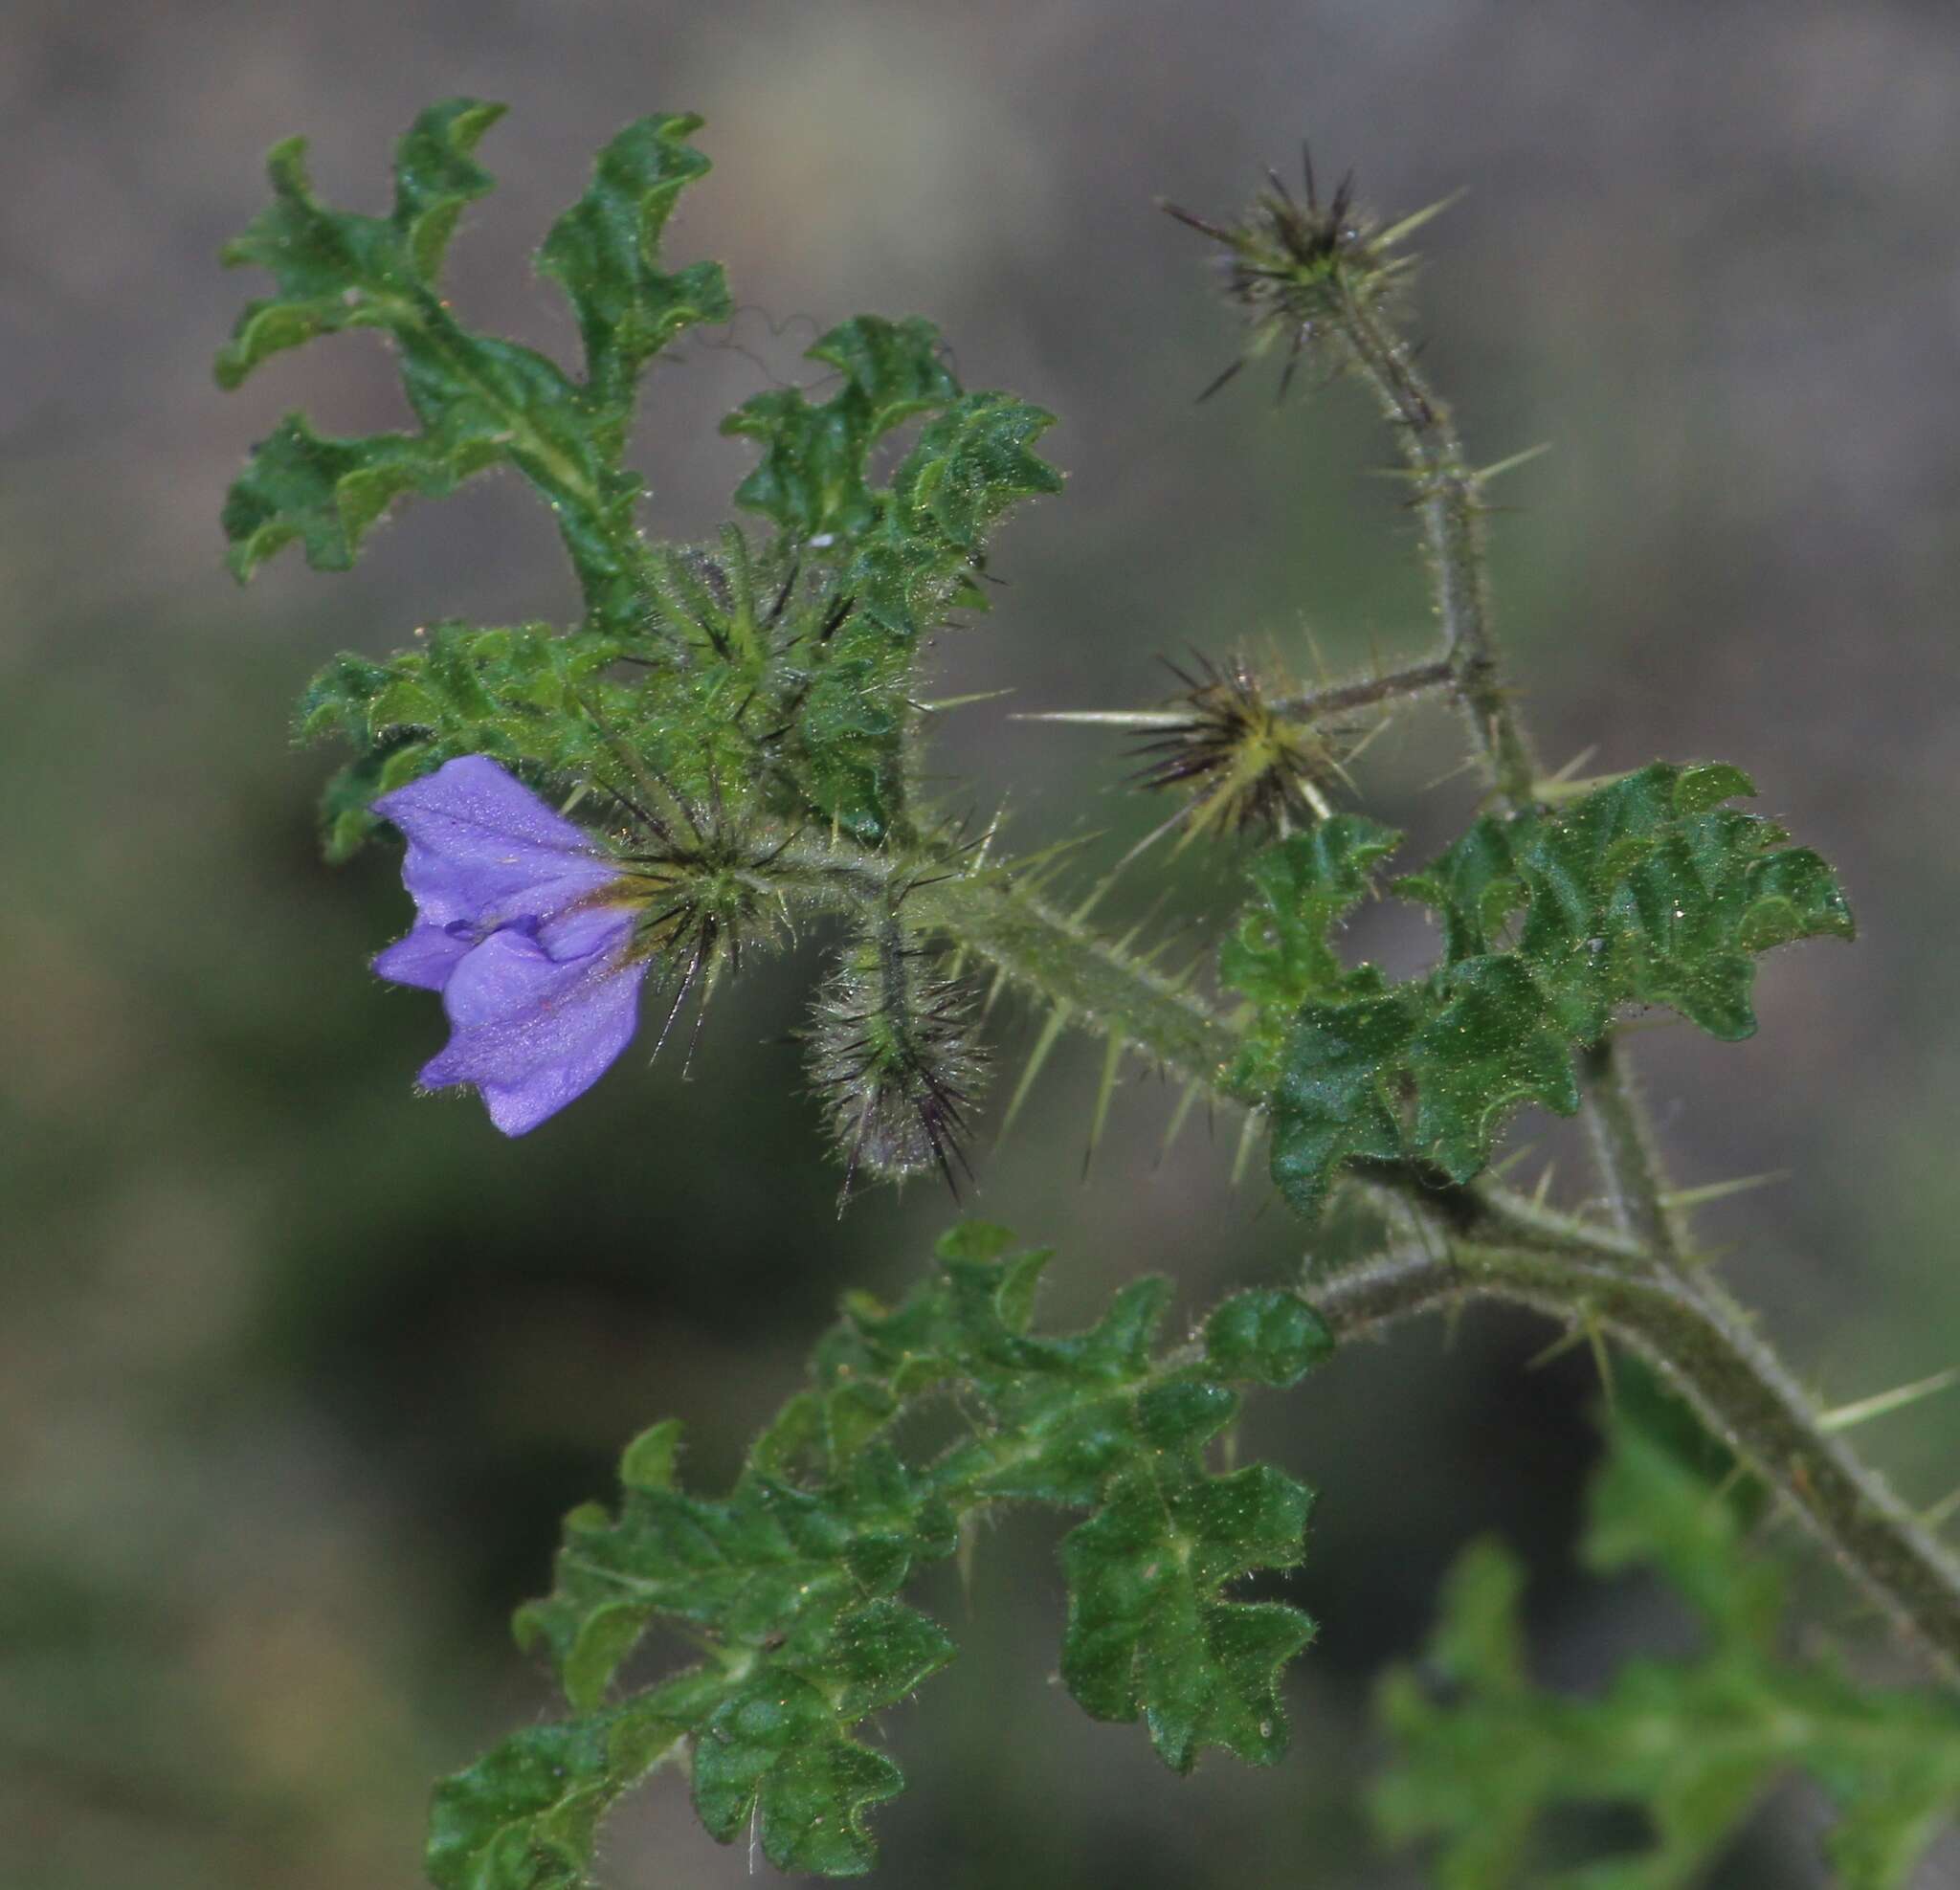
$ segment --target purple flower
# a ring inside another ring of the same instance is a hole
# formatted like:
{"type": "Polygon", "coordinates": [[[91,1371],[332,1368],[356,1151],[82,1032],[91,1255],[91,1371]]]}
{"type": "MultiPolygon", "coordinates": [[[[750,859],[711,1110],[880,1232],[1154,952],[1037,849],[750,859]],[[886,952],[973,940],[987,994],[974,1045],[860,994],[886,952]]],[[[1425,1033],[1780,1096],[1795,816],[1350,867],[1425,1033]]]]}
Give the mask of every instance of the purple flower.
{"type": "Polygon", "coordinates": [[[490,759],[469,755],[373,802],[375,810],[399,828],[409,841],[402,875],[418,911],[414,928],[372,961],[379,975],[401,984],[440,991],[454,1032],[450,1043],[419,1072],[428,1088],[476,1084],[497,1127],[508,1136],[524,1134],[590,1087],[625,1049],[635,1028],[638,992],[649,960],[632,951],[638,904],[620,865],[490,759]]]}

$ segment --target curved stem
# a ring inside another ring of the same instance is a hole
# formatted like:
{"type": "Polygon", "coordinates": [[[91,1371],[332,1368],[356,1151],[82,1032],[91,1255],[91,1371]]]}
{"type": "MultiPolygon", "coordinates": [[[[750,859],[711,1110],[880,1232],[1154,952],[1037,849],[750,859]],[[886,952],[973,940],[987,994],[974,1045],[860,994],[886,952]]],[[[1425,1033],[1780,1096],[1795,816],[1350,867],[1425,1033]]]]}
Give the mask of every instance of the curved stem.
{"type": "MultiPolygon", "coordinates": [[[[1610,1034],[1581,1057],[1583,1114],[1615,1229],[1611,1240],[1577,1222],[1561,1231],[1543,1208],[1488,1186],[1465,1195],[1446,1256],[1406,1253],[1351,1271],[1308,1296],[1337,1334],[1363,1331],[1464,1295],[1498,1296],[1565,1319],[1592,1321],[1622,1339],[1675,1382],[1709,1427],[1796,1510],[1849,1574],[1926,1652],[1948,1681],[1960,1684],[1960,1568],[1886,1485],[1825,1431],[1799,1386],[1719,1287],[1686,1268],[1684,1234],[1672,1211],[1644,1110],[1610,1034]]],[[[1538,773],[1529,744],[1499,671],[1484,578],[1477,475],[1467,465],[1448,411],[1415,370],[1408,345],[1343,278],[1338,285],[1339,325],[1354,362],[1374,389],[1417,485],[1435,598],[1457,687],[1499,797],[1515,810],[1534,801],[1538,773]]]]}
{"type": "Polygon", "coordinates": [[[1592,1321],[1643,1356],[1674,1383],[1715,1434],[1797,1513],[1851,1579],[1919,1646],[1948,1682],[1960,1683],[1960,1566],[1884,1482],[1818,1425],[1809,1402],[1787,1369],[1731,1304],[1695,1290],[1689,1281],[1653,1272],[1637,1277],[1581,1254],[1461,1240],[1429,1251],[1412,1248],[1382,1256],[1310,1285],[1303,1295],[1339,1339],[1362,1334],[1473,1296],[1508,1301],[1566,1321],[1592,1321]]]}

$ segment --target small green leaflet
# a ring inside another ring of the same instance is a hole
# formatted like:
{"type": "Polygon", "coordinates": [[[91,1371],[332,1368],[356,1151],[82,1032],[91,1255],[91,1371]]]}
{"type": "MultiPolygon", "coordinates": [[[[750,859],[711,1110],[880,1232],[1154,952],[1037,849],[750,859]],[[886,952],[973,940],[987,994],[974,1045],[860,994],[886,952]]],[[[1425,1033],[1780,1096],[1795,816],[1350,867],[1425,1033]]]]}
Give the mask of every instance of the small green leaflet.
{"type": "Polygon", "coordinates": [[[1060,476],[1030,449],[1054,417],[1003,392],[966,392],[944,364],[942,337],[929,321],[859,316],[825,333],[806,354],[839,377],[838,388],[820,403],[792,388],[753,396],[724,422],[723,431],[758,443],[760,462],[737,489],[736,502],[768,517],[779,529],[779,555],[813,561],[831,574],[831,589],[849,609],[804,651],[811,677],[797,712],[817,811],[858,838],[875,844],[883,838],[903,806],[902,745],[919,639],[954,611],[987,608],[977,582],[988,531],[1014,502],[1060,490],[1060,476]],[[922,422],[916,441],[880,485],[873,459],[894,431],[908,421],[922,422]]]}
{"type": "Polygon", "coordinates": [[[1234,1086],[1243,1092],[1269,1096],[1279,1079],[1281,1056],[1296,1011],[1307,999],[1350,1000],[1379,992],[1385,982],[1372,966],[1348,970],[1329,943],[1330,928],[1372,891],[1371,870],[1400,843],[1398,834],[1364,816],[1341,813],[1262,850],[1247,871],[1254,895],[1219,947],[1220,982],[1251,1001],[1252,1014],[1244,1047],[1234,1072],[1234,1086]]]}
{"type": "Polygon", "coordinates": [[[421,647],[380,663],[344,652],[315,677],[301,700],[296,732],[306,741],[341,735],[358,753],[327,789],[326,853],[335,861],[351,856],[379,825],[368,801],[457,755],[486,754],[524,771],[550,777],[588,773],[610,759],[589,711],[593,699],[612,699],[603,675],[620,655],[619,642],[602,633],[582,631],[562,635],[547,624],[484,629],[448,623],[433,627],[421,647]]]}
{"type": "Polygon", "coordinates": [[[1754,787],[1737,768],[1654,764],[1559,808],[1483,817],[1448,853],[1392,889],[1435,909],[1442,923],[1445,959],[1429,975],[1390,988],[1372,967],[1342,970],[1327,933],[1368,888],[1368,870],[1396,836],[1349,815],[1280,842],[1253,863],[1255,899],[1221,954],[1221,978],[1254,1005],[1239,1080],[1272,1101],[1272,1171],[1282,1192],[1306,1212],[1317,1209],[1343,1163],[1366,1158],[1424,1161],[1460,1183],[1481,1170],[1508,1113],[1526,1101],[1568,1115],[1579,1105],[1570,1051],[1598,1039],[1622,1005],[1665,1005],[1721,1039],[1752,1034],[1753,954],[1797,938],[1854,935],[1852,913],[1828,865],[1773,823],[1722,805],[1754,787]]]}
{"type": "Polygon", "coordinates": [[[873,527],[881,505],[870,487],[870,455],[879,442],[904,420],[949,405],[960,393],[959,385],[941,361],[943,343],[936,326],[917,317],[899,322],[865,316],[830,330],[805,355],[841,377],[837,390],[822,403],[812,403],[800,388],[776,389],[754,396],[723,422],[723,434],[754,439],[761,447],[760,462],[736,490],[737,503],[767,515],[783,531],[798,539],[856,540],[873,527]]]}
{"type": "Polygon", "coordinates": [[[1235,1417],[1241,1385],[1291,1385],[1332,1348],[1325,1327],[1298,1296],[1265,1288],[1237,1294],[1213,1312],[1198,1342],[1165,1352],[1157,1341],[1169,1288],[1154,1279],[1123,1289],[1095,1326],[1064,1338],[1036,1334],[1031,1316],[1046,1253],[1016,1253],[1004,1230],[970,1222],[941,1241],[936,1277],[894,1309],[857,1298],[816,1351],[810,1387],[785,1406],[724,1497],[690,1496],[678,1481],[679,1427],[658,1425],[627,1449],[616,1513],[590,1504],[568,1517],[553,1594],[519,1613],[520,1641],[548,1655],[574,1716],[520,1732],[437,1790],[427,1861],[439,1890],[584,1890],[604,1812],[657,1765],[686,1760],[702,1822],[724,1842],[750,1830],[778,1868],[837,1876],[862,1873],[875,1859],[866,1814],[902,1783],[893,1763],[855,1736],[863,1718],[906,1699],[955,1653],[946,1631],[900,1598],[914,1569],[953,1554],[964,1516],[992,1501],[1034,1501],[1087,1511],[1061,1549],[1070,1598],[1061,1664],[1070,1692],[1097,1718],[1144,1722],[1166,1763],[1186,1770],[1208,1744],[1269,1764],[1285,1746],[1278,1671],[1312,1635],[1306,1616],[1281,1602],[1238,1602],[1229,1591],[1242,1575],[1300,1562],[1309,1492],[1268,1465],[1214,1474],[1206,1448],[1235,1417]],[[619,1669],[652,1624],[677,1623],[703,1651],[699,1663],[637,1691],[622,1692],[619,1669]],[[962,1415],[961,1434],[917,1461],[899,1445],[901,1420],[927,1400],[962,1415]]]}
{"type": "Polygon", "coordinates": [[[553,510],[595,628],[630,629],[643,612],[642,549],[633,513],[641,480],[620,463],[639,372],[652,355],[688,325],[727,321],[731,306],[719,264],[700,263],[672,276],[657,267],[658,236],[678,190],[706,171],[708,162],[683,141],[701,121],[674,114],[632,123],[602,151],[588,193],[553,226],[539,263],[568,292],[586,345],[587,378],[577,382],[534,349],[472,331],[452,313],[437,279],[461,210],[492,187],[472,152],[503,107],[458,99],[425,111],[397,147],[395,205],[387,218],[329,210],[312,195],[301,139],[277,145],[268,163],[275,200],[224,253],[227,263],[263,267],[275,277],[277,296],[248,303],[216,365],[221,386],[235,387],[273,354],[348,328],[381,328],[394,341],[419,432],[338,438],[320,435],[301,414],[283,420],[233,488],[223,515],[233,570],[241,578],[295,538],[318,569],[348,568],[365,533],[406,493],[438,498],[474,474],[508,462],[541,491],[553,510]]]}
{"type": "Polygon", "coordinates": [[[1385,1678],[1379,1709],[1397,1757],[1372,1796],[1376,1821],[1392,1842],[1438,1845],[1435,1881],[1445,1890],[1527,1890],[1534,1885],[1612,1885],[1614,1890],[1682,1890],[1699,1883],[1771,1785],[1790,1770],[1808,1771],[1839,1813],[1823,1843],[1844,1890],[1906,1890],[1925,1849],[1960,1811],[1960,1712],[1944,1697],[1871,1688],[1822,1664],[1799,1664],[1780,1653],[1783,1589],[1778,1567],[1748,1544],[1735,1506],[1666,1445],[1619,1419],[1612,1429],[1609,1456],[1593,1485],[1584,1561],[1602,1576],[1643,1565],[1658,1568],[1688,1603],[1700,1627],[1700,1649],[1687,1658],[1628,1660],[1603,1693],[1581,1698],[1547,1693],[1529,1679],[1519,1607],[1525,1569],[1494,1541],[1472,1546],[1446,1581],[1442,1615],[1420,1677],[1405,1669],[1385,1678]],[[1542,1819],[1560,1807],[1607,1803],[1645,1812],[1650,1842],[1573,1869],[1552,1869],[1536,1845],[1542,1819]]]}

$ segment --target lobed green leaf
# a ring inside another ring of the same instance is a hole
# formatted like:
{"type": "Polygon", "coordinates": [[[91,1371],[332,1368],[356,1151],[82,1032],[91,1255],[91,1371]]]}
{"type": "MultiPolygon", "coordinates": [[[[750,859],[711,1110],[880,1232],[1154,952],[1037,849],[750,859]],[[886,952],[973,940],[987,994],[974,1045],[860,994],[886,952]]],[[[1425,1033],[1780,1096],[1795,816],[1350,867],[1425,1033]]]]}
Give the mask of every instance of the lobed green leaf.
{"type": "Polygon", "coordinates": [[[723,422],[723,434],[753,439],[761,446],[760,461],[736,490],[736,503],[767,515],[789,537],[854,541],[874,527],[881,506],[871,486],[871,452],[891,430],[922,411],[943,408],[959,396],[959,385],[940,360],[942,339],[935,325],[916,316],[899,322],[862,315],[827,332],[805,354],[841,375],[841,386],[826,401],[813,404],[800,389],[778,389],[754,396],[723,422]]]}
{"type": "Polygon", "coordinates": [[[1117,1478],[1097,1516],[1071,1533],[1062,1553],[1072,1597],[1060,1668],[1071,1694],[1095,1717],[1118,1722],[1144,1718],[1159,1755],[1177,1771],[1190,1771],[1203,1744],[1221,1745],[1254,1763],[1272,1763],[1283,1751],[1285,1721],[1277,1687],[1279,1670],[1311,1639],[1313,1625],[1293,1607],[1219,1600],[1221,1585],[1258,1568],[1290,1567],[1299,1562],[1310,1500],[1302,1486],[1265,1465],[1185,1483],[1140,1465],[1117,1478]]]}
{"type": "Polygon", "coordinates": [[[1480,819],[1460,842],[1392,890],[1433,908],[1442,922],[1444,959],[1429,975],[1389,988],[1373,967],[1341,967],[1327,932],[1367,890],[1369,871],[1396,838],[1372,823],[1343,815],[1263,853],[1253,866],[1255,898],[1221,953],[1221,978],[1252,1000],[1253,1018],[1236,1078],[1272,1103],[1272,1169],[1280,1189],[1303,1211],[1316,1210],[1343,1163],[1361,1158],[1422,1160],[1460,1182],[1481,1170],[1509,1112],[1526,1101],[1568,1115],[1579,1105],[1570,1052],[1599,1038],[1623,1006],[1665,1005],[1725,1040],[1752,1033],[1753,954],[1797,938],[1853,935],[1851,912],[1830,868],[1773,823],[1721,805],[1752,785],[1734,767],[1654,765],[1558,807],[1480,819]]]}
{"type": "Polygon", "coordinates": [[[587,399],[602,411],[606,441],[614,456],[622,449],[632,414],[637,378],[646,362],[686,327],[729,321],[733,311],[721,264],[705,261],[670,275],[659,268],[659,241],[679,191],[710,169],[706,157],[684,141],[703,123],[696,114],[670,114],[640,119],[623,129],[601,150],[590,189],[554,223],[538,254],[538,269],[564,286],[577,318],[585,349],[587,399]]]}
{"type": "Polygon", "coordinates": [[[1527,1675],[1520,1608],[1525,1570],[1509,1550],[1488,1541],[1466,1551],[1445,1585],[1442,1614],[1421,1674],[1403,1668],[1385,1678],[1379,1707],[1397,1757],[1372,1797],[1376,1821],[1393,1842],[1437,1844],[1436,1881],[1447,1890],[1524,1890],[1524,1886],[1581,1883],[1660,1890],[1699,1883],[1774,1781],[1793,1770],[1807,1771],[1840,1813],[1825,1846],[1847,1890],[1904,1890],[1929,1843],[1960,1810],[1960,1713],[1943,1697],[1871,1688],[1824,1666],[1796,1664],[1778,1652],[1783,1590],[1778,1568],[1746,1544],[1734,1505],[1670,1450],[1622,1420],[1611,1429],[1609,1456],[1593,1485],[1584,1559],[1601,1574],[1644,1565],[1661,1569],[1691,1607],[1702,1633],[1700,1651],[1681,1660],[1637,1659],[1624,1665],[1602,1694],[1579,1699],[1539,1689],[1527,1675]],[[1644,1813],[1650,1841],[1572,1871],[1554,1868],[1538,1845],[1545,1817],[1558,1809],[1611,1803],[1644,1813]]]}
{"type": "Polygon", "coordinates": [[[301,415],[284,420],[233,488],[223,515],[231,567],[240,579],[295,539],[317,568],[347,568],[365,533],[406,493],[439,498],[475,474],[506,462],[523,475],[550,504],[595,627],[627,629],[643,614],[643,552],[632,511],[641,481],[619,464],[639,372],[649,357],[688,325],[727,320],[731,308],[719,265],[706,262],[670,276],[657,267],[657,239],[678,189],[706,170],[706,160],[682,142],[700,121],[677,115],[645,119],[626,128],[601,153],[591,189],[552,229],[539,265],[568,290],[586,344],[588,377],[578,383],[536,350],[473,331],[455,316],[438,286],[443,256],[463,208],[492,186],[471,154],[502,107],[459,99],[426,110],[396,148],[394,207],[386,218],[328,209],[313,195],[301,139],[277,145],[268,164],[275,200],[224,253],[225,261],[270,271],[278,293],[248,304],[216,362],[219,384],[234,388],[274,354],[349,328],[380,328],[393,340],[420,432],[337,438],[318,434],[301,415]]]}
{"type": "Polygon", "coordinates": [[[841,377],[835,391],[818,403],[797,389],[773,389],[752,398],[724,422],[723,432],[756,441],[760,461],[736,491],[736,502],[769,517],[795,558],[815,560],[827,572],[839,615],[797,653],[809,672],[795,716],[813,809],[843,830],[871,844],[880,843],[902,816],[905,789],[904,749],[919,641],[956,609],[985,609],[976,581],[989,530],[1020,499],[1060,490],[1060,476],[1031,449],[1053,416],[1003,393],[964,391],[943,360],[940,332],[928,321],[860,316],[829,331],[807,353],[841,377]],[[896,428],[922,419],[919,436],[881,485],[874,462],[896,428]]]}
{"type": "Polygon", "coordinates": [[[626,1450],[617,1511],[588,1505],[568,1517],[553,1593],[519,1612],[519,1640],[549,1657],[574,1717],[520,1733],[439,1790],[428,1860],[442,1890],[538,1890],[586,1883],[600,1817],[645,1772],[669,1759],[687,1763],[702,1824],[725,1841],[755,1826],[764,1852],[779,1868],[848,1876],[872,1866],[867,1812],[901,1788],[897,1768],[855,1736],[863,1718],[907,1698],[954,1654],[945,1630],[901,1599],[914,1570],[955,1552],[962,1516],[990,1501],[1030,1500],[1088,1511],[1061,1549],[1070,1596],[1061,1667],[1070,1691],[1098,1718],[1144,1722],[1166,1762],[1186,1770],[1208,1744],[1269,1764],[1285,1745],[1277,1674],[1313,1632],[1297,1609],[1232,1598],[1240,1576],[1299,1563],[1309,1498],[1303,1485],[1264,1465],[1214,1475],[1204,1452],[1237,1412],[1236,1385],[1291,1383],[1330,1349],[1326,1332],[1297,1297],[1263,1289],[1236,1296],[1211,1315],[1202,1345],[1162,1350],[1165,1282],[1135,1282],[1086,1331],[1055,1337],[1032,1331],[1033,1296],[1048,1256],[1014,1253],[1004,1230],[972,1222],[941,1242],[936,1278],[894,1308],[858,1297],[816,1351],[810,1386],[780,1412],[725,1496],[695,1497],[678,1483],[679,1429],[657,1425],[626,1450]],[[635,1691],[621,1688],[621,1670],[653,1625],[677,1624],[703,1653],[698,1663],[635,1691]],[[961,1417],[961,1434],[935,1453],[908,1455],[902,1419],[931,1398],[961,1417]]]}
{"type": "Polygon", "coordinates": [[[1398,834],[1366,817],[1343,812],[1260,851],[1247,872],[1254,895],[1219,947],[1220,983],[1250,1000],[1253,1013],[1245,1044],[1233,1076],[1239,1088],[1268,1095],[1278,1080],[1281,1052],[1295,1013],[1306,1001],[1355,999],[1380,990],[1383,981],[1371,966],[1348,970],[1328,941],[1331,928],[1372,891],[1372,870],[1400,844],[1398,834]]]}

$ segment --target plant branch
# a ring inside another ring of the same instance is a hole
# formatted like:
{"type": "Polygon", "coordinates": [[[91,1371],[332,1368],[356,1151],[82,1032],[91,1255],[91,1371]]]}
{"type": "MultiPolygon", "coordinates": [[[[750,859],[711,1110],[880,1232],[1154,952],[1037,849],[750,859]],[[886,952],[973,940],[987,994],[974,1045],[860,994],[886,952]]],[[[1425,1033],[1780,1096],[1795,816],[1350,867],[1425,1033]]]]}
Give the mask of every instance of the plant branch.
{"type": "Polygon", "coordinates": [[[1048,905],[1037,894],[1014,882],[1010,872],[996,869],[923,885],[907,896],[906,911],[1080,1017],[1084,1023],[1131,1042],[1177,1073],[1228,1096],[1222,1076],[1238,1050],[1238,1032],[1175,980],[1132,958],[1078,920],[1048,905]]]}
{"type": "Polygon", "coordinates": [[[1582,1053],[1580,1063],[1585,1123],[1595,1163],[1615,1225],[1677,1271],[1683,1263],[1683,1247],[1662,1197],[1661,1171],[1644,1112],[1610,1034],[1582,1053]]]}
{"type": "Polygon", "coordinates": [[[878,852],[796,838],[770,853],[768,873],[755,881],[761,892],[793,889],[822,904],[852,912],[887,898],[897,901],[908,923],[945,937],[1095,1029],[1128,1041],[1184,1078],[1201,1082],[1222,1099],[1250,1101],[1226,1088],[1223,1074],[1239,1050],[1239,1031],[1174,978],[1155,970],[1091,928],[1080,915],[1069,915],[1049,904],[1010,864],[974,870],[950,854],[878,852]]]}
{"type": "Polygon", "coordinates": [[[1273,713],[1291,721],[1310,722],[1349,709],[1413,697],[1453,685],[1458,678],[1454,664],[1446,656],[1338,685],[1276,699],[1269,704],[1273,713]]]}
{"type": "Polygon", "coordinates": [[[1467,466],[1450,413],[1414,368],[1409,347],[1340,277],[1337,302],[1344,338],[1396,435],[1415,486],[1437,615],[1445,636],[1445,659],[1499,793],[1511,806],[1526,805],[1538,769],[1498,670],[1483,566],[1478,476],[1467,466]]]}
{"type": "MultiPolygon", "coordinates": [[[[1342,278],[1337,298],[1346,341],[1399,439],[1418,490],[1435,599],[1460,700],[1482,751],[1493,786],[1508,807],[1521,808],[1533,802],[1538,770],[1524,725],[1501,675],[1485,581],[1478,475],[1467,466],[1450,413],[1414,367],[1408,345],[1342,278]]],[[[1661,1203],[1666,1189],[1643,1110],[1609,1035],[1581,1059],[1584,1122],[1609,1203],[1620,1230],[1643,1241],[1664,1264],[1680,1267],[1682,1246],[1676,1224],[1661,1203]]]]}
{"type": "Polygon", "coordinates": [[[1885,1483],[1818,1424],[1817,1414],[1787,1369],[1733,1305],[1657,1270],[1638,1277],[1580,1252],[1451,1240],[1379,1256],[1309,1285],[1303,1293],[1338,1340],[1351,1338],[1467,1298],[1489,1298],[1521,1304],[1563,1321],[1594,1323],[1642,1355],[1676,1385],[1714,1433],[1800,1517],[1848,1575],[1926,1655],[1947,1681],[1960,1685],[1960,1566],[1885,1483]]]}
{"type": "MultiPolygon", "coordinates": [[[[1797,1383],[1714,1282],[1690,1272],[1645,1115],[1610,1034],[1581,1056],[1583,1113],[1617,1237],[1570,1222],[1569,1245],[1543,1208],[1488,1186],[1467,1195],[1470,1211],[1442,1251],[1392,1254],[1316,1286],[1307,1296],[1339,1338],[1468,1296],[1495,1297],[1607,1329],[1650,1361],[1676,1384],[1710,1428],[1799,1514],[1854,1581],[1923,1649],[1947,1681],[1960,1684],[1960,1567],[1882,1481],[1824,1429],[1797,1383]]],[[[1447,410],[1426,386],[1406,345],[1343,279],[1337,299],[1343,336],[1396,434],[1416,484],[1436,604],[1454,680],[1498,794],[1512,809],[1533,803],[1538,767],[1498,665],[1484,577],[1477,474],[1468,468],[1447,410]]]]}

